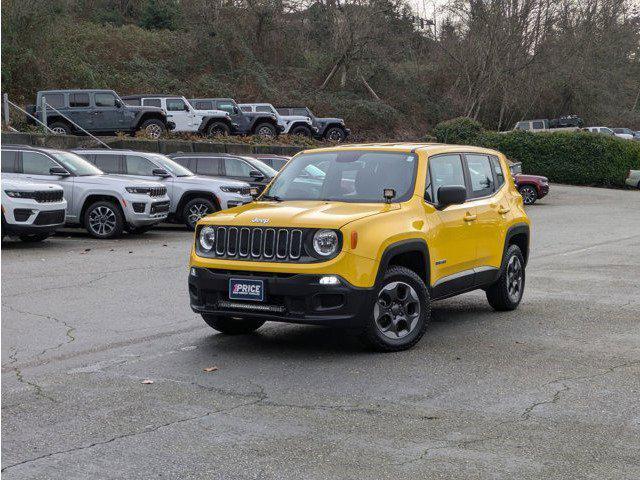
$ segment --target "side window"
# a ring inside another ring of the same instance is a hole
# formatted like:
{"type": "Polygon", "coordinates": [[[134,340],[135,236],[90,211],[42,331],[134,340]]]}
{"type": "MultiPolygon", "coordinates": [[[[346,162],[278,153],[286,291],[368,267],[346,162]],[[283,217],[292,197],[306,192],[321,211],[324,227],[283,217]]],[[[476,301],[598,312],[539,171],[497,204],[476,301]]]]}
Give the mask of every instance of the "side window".
{"type": "Polygon", "coordinates": [[[129,99],[123,100],[126,105],[137,106],[141,106],[141,101],[139,98],[135,98],[133,99],[129,99]]]}
{"type": "Polygon", "coordinates": [[[64,94],[58,93],[54,94],[52,93],[46,94],[45,92],[44,96],[46,99],[47,104],[55,108],[60,108],[65,106],[64,98],[64,94]]]}
{"type": "Polygon", "coordinates": [[[225,158],[225,172],[227,176],[245,177],[249,177],[249,172],[254,169],[248,164],[238,159],[230,158],[225,158]]]}
{"type": "Polygon", "coordinates": [[[425,184],[425,188],[424,197],[427,202],[432,203],[433,203],[432,186],[431,178],[430,169],[427,170],[427,175],[425,184]]]}
{"type": "Polygon", "coordinates": [[[161,108],[161,100],[159,99],[143,99],[142,104],[143,102],[143,106],[148,106],[161,108]]]}
{"type": "Polygon", "coordinates": [[[166,107],[167,111],[183,111],[187,110],[186,105],[184,101],[180,99],[167,99],[166,102],[166,107]]]}
{"type": "Polygon", "coordinates": [[[16,173],[15,165],[17,156],[17,151],[2,150],[1,155],[1,171],[4,173],[16,173]]]}
{"type": "Polygon", "coordinates": [[[211,101],[199,100],[201,101],[193,101],[191,102],[194,108],[198,110],[209,110],[214,109],[213,102],[211,101]]]}
{"type": "Polygon", "coordinates": [[[470,198],[477,198],[486,196],[492,194],[494,191],[494,182],[492,169],[488,155],[466,154],[466,158],[471,185],[470,198]]]}
{"type": "Polygon", "coordinates": [[[272,109],[270,107],[266,106],[257,106],[256,108],[256,112],[265,112],[272,113],[272,109]]]}
{"type": "Polygon", "coordinates": [[[147,159],[139,156],[130,155],[126,155],[125,159],[126,165],[126,173],[130,175],[153,176],[153,170],[159,167],[147,159]]]}
{"type": "Polygon", "coordinates": [[[532,123],[532,128],[535,130],[544,129],[544,122],[540,121],[535,121],[533,122],[532,123]]]}
{"type": "Polygon", "coordinates": [[[503,170],[500,162],[497,157],[491,157],[491,161],[495,175],[496,181],[496,190],[500,188],[505,182],[505,178],[503,170]]]}
{"type": "Polygon", "coordinates": [[[116,103],[116,99],[114,95],[110,93],[94,93],[95,107],[115,107],[116,103]]]}
{"type": "Polygon", "coordinates": [[[242,106],[240,107],[243,112],[252,112],[252,108],[249,106],[242,106]]]}
{"type": "Polygon", "coordinates": [[[433,199],[433,203],[438,203],[438,189],[442,186],[465,186],[465,182],[461,156],[457,154],[447,154],[433,157],[429,159],[429,168],[431,188],[431,195],[433,199]]]}
{"type": "Polygon", "coordinates": [[[120,173],[119,155],[109,154],[96,154],[93,162],[92,163],[101,170],[107,173],[120,173]]]}
{"type": "Polygon", "coordinates": [[[69,107],[74,108],[89,107],[89,93],[70,93],[69,96],[69,107]]]}
{"type": "Polygon", "coordinates": [[[305,116],[309,116],[309,112],[304,108],[295,108],[293,109],[292,110],[291,115],[305,116]]]}
{"type": "Polygon", "coordinates": [[[226,102],[220,101],[222,102],[217,102],[216,109],[222,110],[228,112],[229,114],[233,114],[235,113],[234,108],[234,104],[230,102],[226,102]]]}
{"type": "Polygon", "coordinates": [[[35,152],[23,151],[22,154],[22,173],[26,174],[43,175],[50,175],[50,167],[59,166],[58,164],[43,154],[35,152]]]}
{"type": "Polygon", "coordinates": [[[220,175],[221,158],[211,157],[198,157],[197,162],[197,173],[205,175],[213,175],[215,176],[220,175]]]}

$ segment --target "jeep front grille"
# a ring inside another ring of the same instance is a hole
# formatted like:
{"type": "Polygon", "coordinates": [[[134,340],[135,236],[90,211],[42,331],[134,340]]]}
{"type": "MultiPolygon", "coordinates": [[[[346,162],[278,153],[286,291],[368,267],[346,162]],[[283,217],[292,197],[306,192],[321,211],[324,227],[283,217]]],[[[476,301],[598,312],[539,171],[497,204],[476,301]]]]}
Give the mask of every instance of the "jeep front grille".
{"type": "MultiPolygon", "coordinates": [[[[290,228],[250,227],[233,227],[219,226],[215,228],[215,247],[210,251],[204,253],[198,245],[199,252],[202,256],[237,260],[275,262],[287,262],[298,261],[302,258],[307,256],[304,246],[304,240],[306,229],[290,228]]],[[[311,256],[302,261],[315,261],[311,256]]]]}
{"type": "Polygon", "coordinates": [[[167,191],[167,188],[163,186],[159,187],[154,187],[150,188],[149,193],[151,197],[158,197],[166,195],[167,191]]]}
{"type": "Polygon", "coordinates": [[[39,203],[59,202],[63,200],[63,190],[48,190],[44,191],[34,191],[33,198],[39,203]]]}

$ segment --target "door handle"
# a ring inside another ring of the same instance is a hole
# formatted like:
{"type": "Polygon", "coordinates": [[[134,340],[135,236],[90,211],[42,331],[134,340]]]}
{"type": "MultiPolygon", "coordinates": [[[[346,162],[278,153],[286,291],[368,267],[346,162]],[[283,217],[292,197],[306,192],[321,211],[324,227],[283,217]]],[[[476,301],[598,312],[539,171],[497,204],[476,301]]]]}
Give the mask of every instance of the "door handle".
{"type": "Polygon", "coordinates": [[[498,210],[498,213],[501,214],[505,214],[509,212],[511,208],[507,207],[500,206],[498,210]]]}
{"type": "Polygon", "coordinates": [[[464,217],[464,221],[467,222],[468,222],[476,220],[477,216],[478,215],[467,213],[466,213],[464,217]]]}

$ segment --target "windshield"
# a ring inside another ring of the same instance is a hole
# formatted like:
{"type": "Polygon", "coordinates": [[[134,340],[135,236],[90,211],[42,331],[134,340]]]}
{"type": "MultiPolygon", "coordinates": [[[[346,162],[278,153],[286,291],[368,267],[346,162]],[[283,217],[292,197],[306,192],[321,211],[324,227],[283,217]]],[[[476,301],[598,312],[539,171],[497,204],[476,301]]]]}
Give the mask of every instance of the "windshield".
{"type": "Polygon", "coordinates": [[[383,190],[389,188],[396,190],[396,196],[391,202],[405,201],[412,195],[417,165],[417,157],[413,154],[394,152],[350,151],[332,151],[334,152],[304,154],[294,157],[284,168],[265,193],[265,197],[275,197],[279,200],[311,200],[374,203],[384,203],[383,190]]]}
{"type": "Polygon", "coordinates": [[[266,176],[272,178],[277,175],[277,171],[272,168],[268,165],[260,161],[253,158],[248,158],[244,157],[249,163],[266,176]]]}
{"type": "Polygon", "coordinates": [[[194,173],[165,156],[158,154],[148,154],[151,158],[161,164],[163,168],[169,172],[177,177],[183,177],[194,176],[194,173]]]}
{"type": "Polygon", "coordinates": [[[75,175],[80,176],[101,175],[105,173],[81,157],[73,153],[61,151],[55,151],[50,154],[70,172],[75,175]]]}

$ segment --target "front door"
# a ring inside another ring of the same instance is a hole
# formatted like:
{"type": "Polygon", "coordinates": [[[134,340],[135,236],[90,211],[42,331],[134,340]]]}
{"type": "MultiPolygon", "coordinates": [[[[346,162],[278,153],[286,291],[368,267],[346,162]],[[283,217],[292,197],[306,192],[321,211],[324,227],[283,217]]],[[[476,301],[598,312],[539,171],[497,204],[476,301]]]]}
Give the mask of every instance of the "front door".
{"type": "Polygon", "coordinates": [[[250,165],[250,164],[240,159],[231,157],[224,158],[224,176],[249,183],[253,186],[259,186],[262,184],[252,177],[250,173],[257,170],[250,165]]]}
{"type": "Polygon", "coordinates": [[[195,114],[189,110],[188,106],[181,98],[168,98],[166,100],[165,109],[168,121],[174,122],[176,126],[174,130],[178,132],[191,131],[198,130],[199,124],[194,127],[194,120],[195,114]]]}
{"type": "Polygon", "coordinates": [[[125,109],[119,103],[113,93],[107,92],[96,92],[94,95],[94,129],[97,131],[109,132],[124,131],[129,131],[130,129],[125,116],[125,109]]]}
{"type": "Polygon", "coordinates": [[[70,214],[76,213],[73,207],[74,193],[74,176],[65,176],[51,175],[50,170],[53,167],[63,167],[52,159],[42,153],[30,151],[20,151],[18,171],[21,173],[20,177],[35,183],[46,183],[60,185],[64,191],[64,197],[67,203],[68,220],[76,220],[75,216],[70,214]]]}
{"type": "Polygon", "coordinates": [[[466,186],[462,154],[444,154],[430,157],[428,161],[428,175],[425,194],[425,214],[431,221],[427,231],[431,265],[431,280],[432,286],[447,284],[456,289],[464,289],[473,284],[473,269],[475,262],[477,247],[475,224],[477,212],[475,206],[468,203],[457,205],[451,205],[441,210],[437,209],[438,201],[438,189],[443,186],[466,186]]]}

